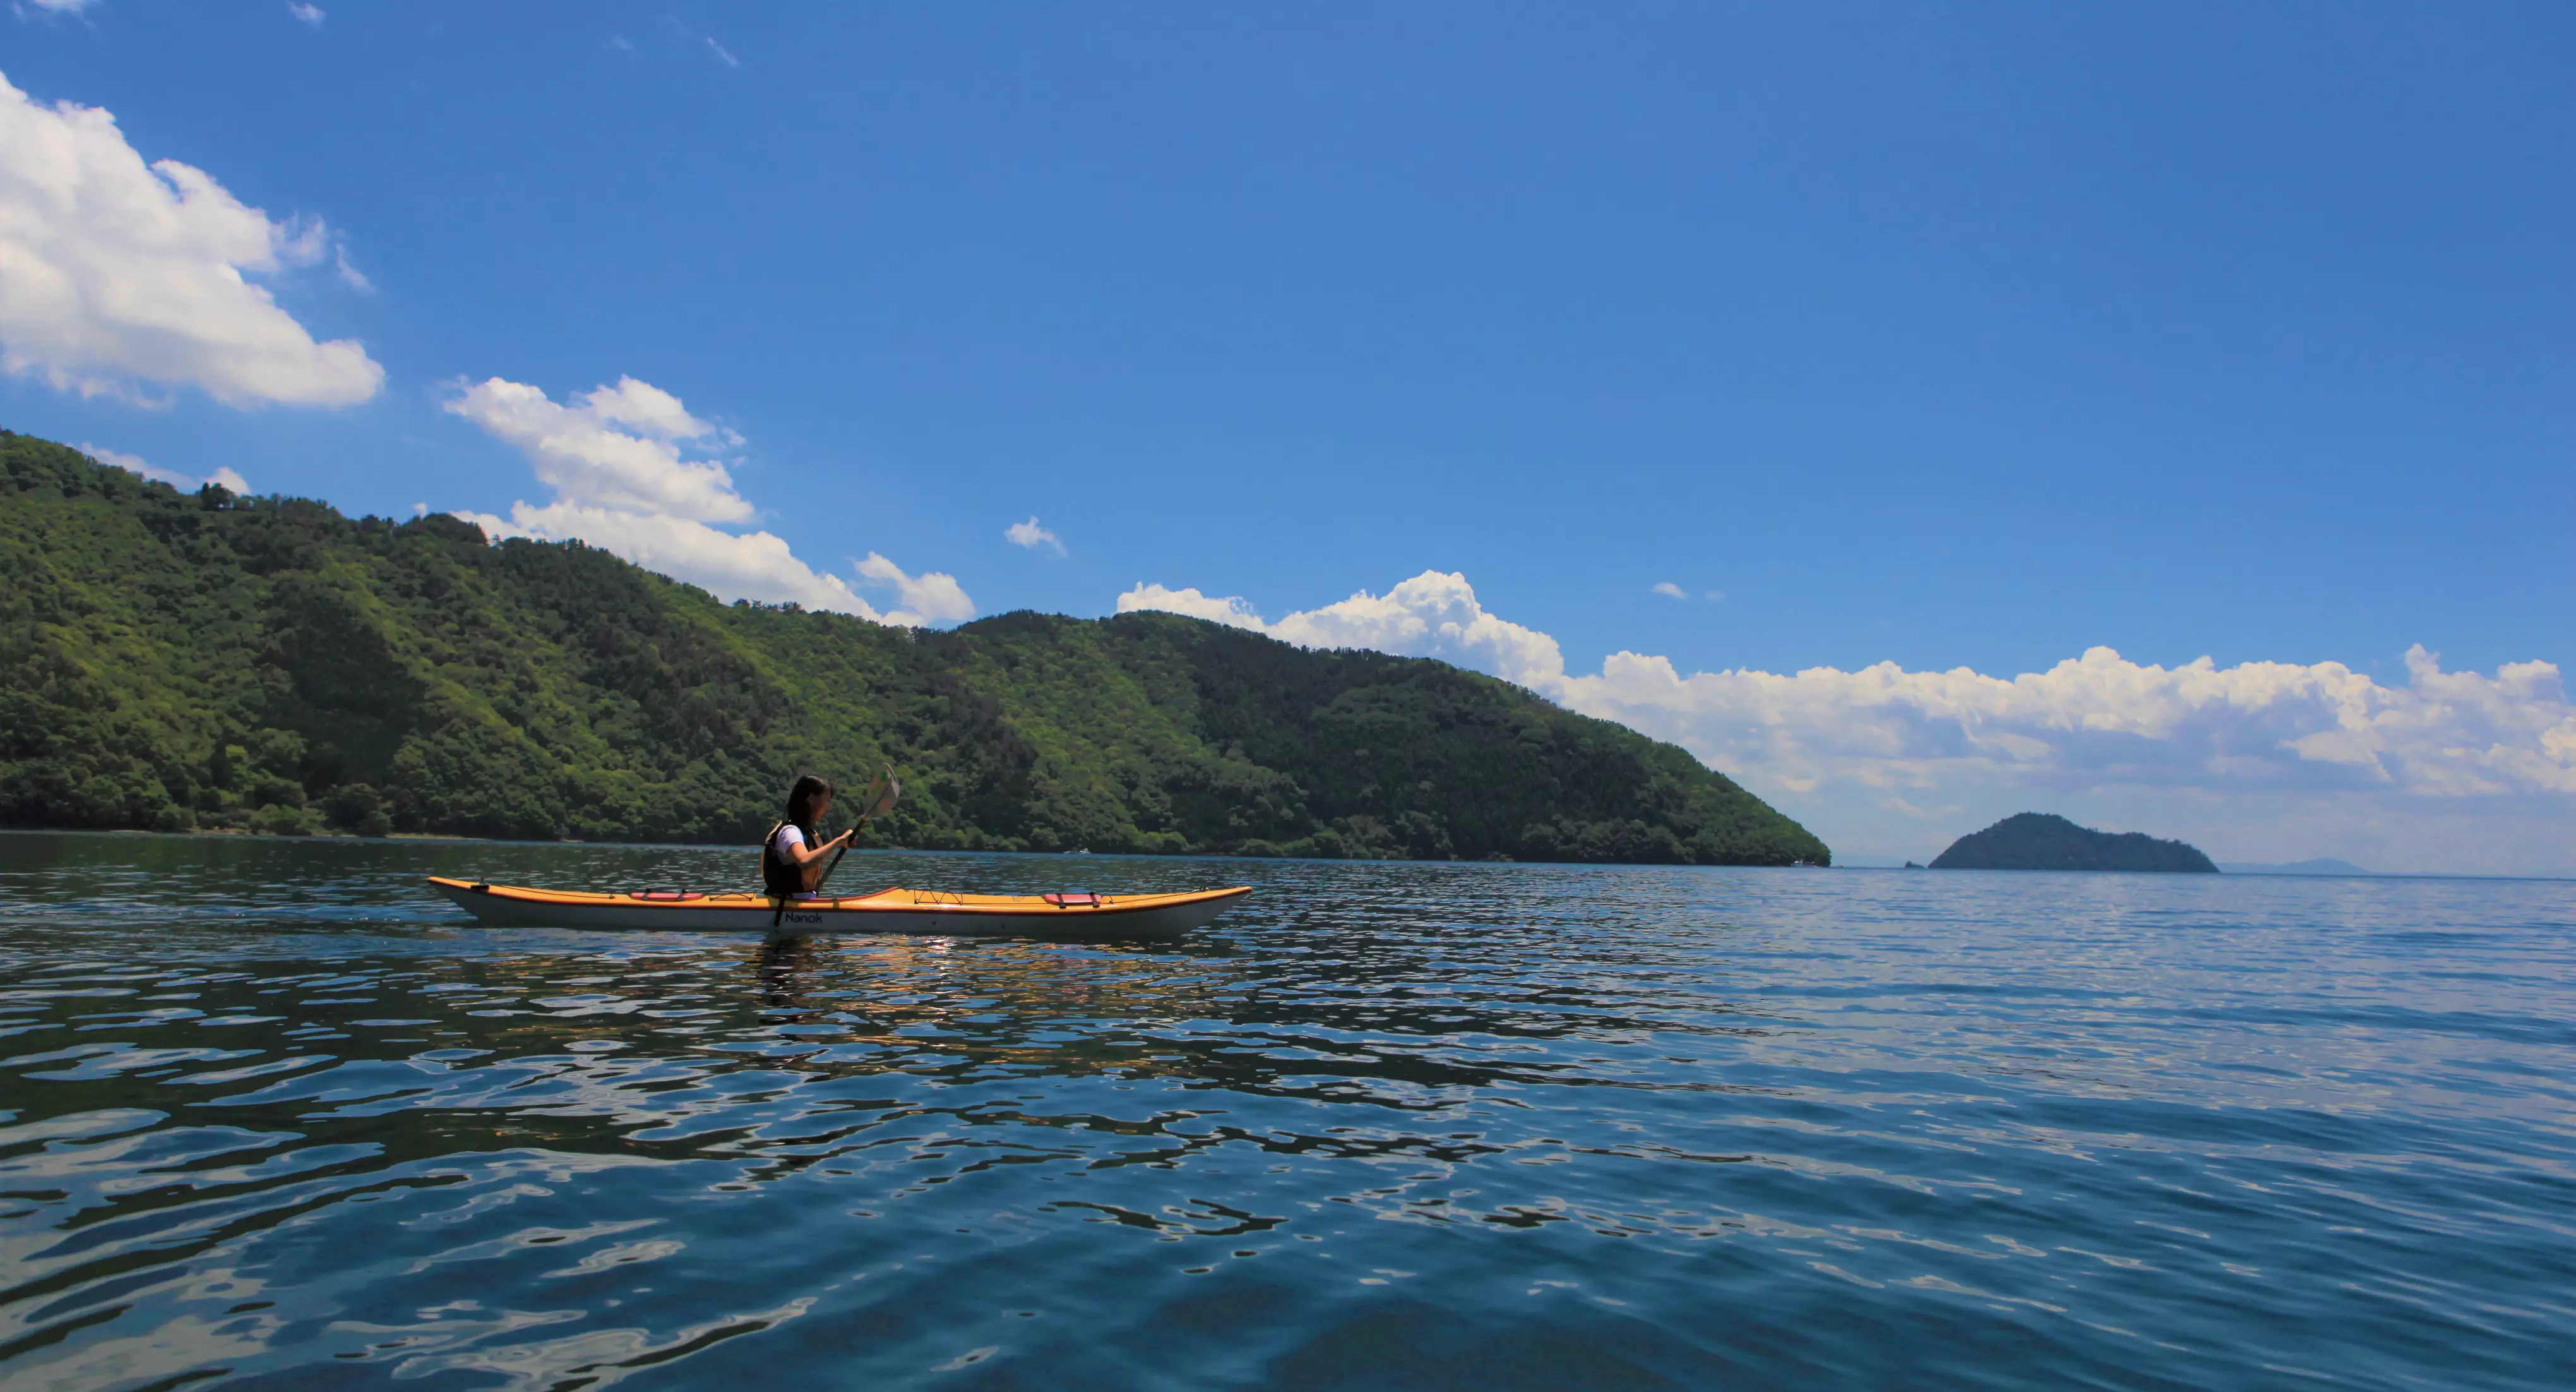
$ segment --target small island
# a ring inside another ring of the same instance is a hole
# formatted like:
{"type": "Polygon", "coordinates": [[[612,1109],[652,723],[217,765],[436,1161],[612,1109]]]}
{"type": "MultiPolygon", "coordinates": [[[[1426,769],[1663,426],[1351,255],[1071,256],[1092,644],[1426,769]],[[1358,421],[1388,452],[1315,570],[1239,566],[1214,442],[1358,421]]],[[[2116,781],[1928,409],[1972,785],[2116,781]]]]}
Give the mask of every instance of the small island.
{"type": "Polygon", "coordinates": [[[2141,833],[2112,833],[2086,828],[2055,814],[2023,813],[2008,817],[1981,831],[1961,837],[1931,863],[1932,869],[1977,869],[2193,873],[2218,874],[2218,868],[2203,852],[2181,841],[2156,839],[2141,833]]]}

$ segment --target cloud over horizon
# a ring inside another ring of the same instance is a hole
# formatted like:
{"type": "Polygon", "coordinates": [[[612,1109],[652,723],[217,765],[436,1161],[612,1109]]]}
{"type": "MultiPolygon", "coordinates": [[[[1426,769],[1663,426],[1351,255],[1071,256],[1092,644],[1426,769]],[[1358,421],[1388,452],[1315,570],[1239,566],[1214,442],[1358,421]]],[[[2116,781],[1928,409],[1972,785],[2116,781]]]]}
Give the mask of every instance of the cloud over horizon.
{"type": "Polygon", "coordinates": [[[934,572],[915,576],[873,551],[853,565],[862,582],[895,592],[896,608],[881,613],[839,576],[815,569],[793,555],[786,541],[764,530],[732,533],[712,524],[749,525],[757,515],[721,459],[686,455],[742,443],[738,435],[691,414],[677,396],[626,376],[559,404],[536,387],[496,377],[461,387],[443,407],[520,450],[556,498],[543,507],[514,501],[509,518],[464,511],[455,513],[494,536],[583,541],[731,600],[791,603],[904,626],[961,621],[974,616],[974,604],[951,575],[934,572]]]}
{"type": "Polygon", "coordinates": [[[1158,584],[1140,584],[1117,598],[1117,613],[1158,609],[1257,631],[1307,648],[1365,648],[1408,656],[1434,657],[1497,676],[1556,698],[1551,686],[1563,683],[1564,661],[1554,638],[1485,612],[1463,574],[1426,571],[1380,596],[1364,590],[1334,604],[1291,614],[1276,623],[1265,622],[1242,597],[1208,597],[1195,588],[1172,590],[1158,584]]]}
{"type": "Polygon", "coordinates": [[[82,442],[72,447],[96,462],[125,470],[145,478],[166,483],[183,492],[194,493],[207,483],[216,484],[237,495],[249,495],[253,490],[241,475],[229,467],[220,467],[211,474],[202,478],[155,466],[132,454],[82,442]]]}
{"type": "Polygon", "coordinates": [[[172,159],[146,164],[107,111],[66,101],[45,107],[0,76],[0,370],[42,378],[58,390],[158,405],[145,388],[192,385],[226,405],[344,406],[368,400],[380,390],[385,372],[354,339],[319,342],[261,286],[246,278],[337,260],[344,279],[362,285],[329,229],[317,219],[274,220],[239,201],[208,173],[172,159]]]}
{"type": "Polygon", "coordinates": [[[2000,678],[1965,669],[1910,672],[1889,661],[1850,671],[1821,666],[1786,675],[1747,669],[1682,674],[1668,658],[1621,650],[1590,675],[1569,673],[1555,639],[1484,611],[1464,575],[1427,571],[1378,596],[1364,590],[1340,602],[1266,623],[1245,600],[1140,584],[1118,598],[1117,610],[1162,609],[1235,625],[1310,647],[1359,647],[1446,660],[1515,682],[1566,706],[1676,743],[1767,796],[1882,838],[1912,823],[1956,822],[2038,795],[2158,809],[2157,815],[2191,818],[2198,799],[2206,822],[2263,805],[2299,808],[2323,822],[2388,819],[2391,806],[2423,815],[2468,815],[2476,802],[2538,808],[2549,825],[2564,827],[2576,806],[2576,718],[2555,665],[2508,662],[2492,674],[2443,671],[2436,655],[2419,645],[2407,652],[2408,682],[2392,687],[2337,662],[2143,665],[2101,646],[2042,671],[2000,678]]]}

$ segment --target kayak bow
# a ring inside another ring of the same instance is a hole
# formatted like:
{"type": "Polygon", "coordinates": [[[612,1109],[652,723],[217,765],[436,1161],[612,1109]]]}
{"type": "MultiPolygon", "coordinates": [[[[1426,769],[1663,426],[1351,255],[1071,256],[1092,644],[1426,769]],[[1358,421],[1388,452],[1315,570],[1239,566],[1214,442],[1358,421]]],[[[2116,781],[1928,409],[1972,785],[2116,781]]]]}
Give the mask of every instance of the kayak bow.
{"type": "Polygon", "coordinates": [[[706,894],[665,890],[610,893],[547,890],[429,876],[429,885],[486,925],[677,931],[775,931],[786,934],[906,933],[952,936],[1019,936],[1057,938],[1170,937],[1204,925],[1252,891],[1249,887],[1166,894],[1110,895],[1071,893],[1039,895],[986,895],[889,888],[868,895],[784,901],[749,893],[706,894]]]}

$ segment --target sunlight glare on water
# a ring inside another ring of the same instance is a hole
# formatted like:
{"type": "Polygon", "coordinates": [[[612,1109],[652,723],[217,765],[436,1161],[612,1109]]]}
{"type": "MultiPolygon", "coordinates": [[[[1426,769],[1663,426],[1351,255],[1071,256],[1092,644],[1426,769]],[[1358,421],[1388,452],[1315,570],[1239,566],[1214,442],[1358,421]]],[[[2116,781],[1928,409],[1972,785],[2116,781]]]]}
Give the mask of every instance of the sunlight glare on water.
{"type": "Polygon", "coordinates": [[[18,834],[0,842],[0,1382],[20,1388],[538,1387],[770,1385],[786,1370],[828,1386],[1438,1388],[1696,1387],[2547,1388],[2576,1370],[2576,885],[2554,882],[2094,876],[861,854],[838,882],[994,890],[1258,887],[1243,908],[1174,945],[480,931],[419,887],[428,872],[566,887],[739,886],[749,854],[701,849],[18,834]]]}

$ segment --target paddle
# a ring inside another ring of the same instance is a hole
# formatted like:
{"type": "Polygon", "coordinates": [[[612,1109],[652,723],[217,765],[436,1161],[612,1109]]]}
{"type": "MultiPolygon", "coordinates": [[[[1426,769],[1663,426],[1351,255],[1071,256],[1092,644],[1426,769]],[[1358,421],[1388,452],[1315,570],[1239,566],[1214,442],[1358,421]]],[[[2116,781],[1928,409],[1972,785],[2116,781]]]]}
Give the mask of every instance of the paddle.
{"type": "MultiPolygon", "coordinates": [[[[901,786],[888,764],[881,775],[869,785],[868,799],[852,827],[854,833],[870,820],[891,810],[900,796],[901,786]]],[[[818,895],[855,841],[855,834],[850,841],[844,844],[833,860],[816,882],[815,891],[818,895]]]]}

